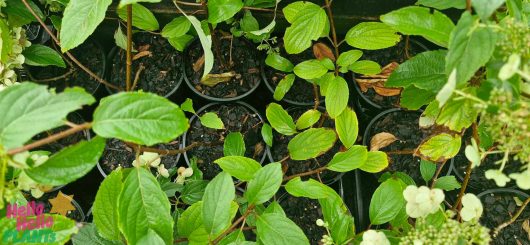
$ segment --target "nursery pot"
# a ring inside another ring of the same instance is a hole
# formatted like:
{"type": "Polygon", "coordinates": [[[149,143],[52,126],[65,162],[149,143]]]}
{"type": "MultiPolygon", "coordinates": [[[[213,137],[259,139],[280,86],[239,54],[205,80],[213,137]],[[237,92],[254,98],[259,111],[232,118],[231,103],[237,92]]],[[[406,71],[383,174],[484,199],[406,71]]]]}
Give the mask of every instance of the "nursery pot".
{"type": "MultiPolygon", "coordinates": [[[[154,93],[164,97],[169,98],[177,91],[181,84],[184,77],[180,68],[184,63],[182,54],[169,44],[169,42],[163,37],[148,33],[138,33],[133,36],[138,51],[149,52],[147,55],[142,56],[133,61],[131,79],[131,87],[138,74],[137,83],[133,90],[141,90],[154,93]]],[[[126,55],[125,50],[115,45],[108,54],[108,72],[107,77],[109,82],[120,87],[125,88],[126,64],[126,55]]],[[[106,86],[107,91],[112,94],[117,91],[106,86]]]]}
{"type": "MultiPolygon", "coordinates": [[[[185,81],[189,88],[196,94],[209,101],[220,102],[226,102],[239,100],[251,94],[257,89],[261,82],[260,74],[261,56],[251,42],[241,37],[242,38],[233,38],[234,42],[228,41],[221,39],[221,52],[227,62],[230,56],[233,56],[234,68],[237,74],[228,82],[220,82],[213,86],[203,85],[200,81],[202,77],[203,67],[196,72],[193,67],[195,62],[202,56],[203,52],[199,39],[195,39],[184,51],[185,59],[182,67],[185,81]],[[245,50],[249,51],[249,53],[240,53],[245,50]],[[230,46],[233,49],[230,51],[230,46]]],[[[223,73],[228,72],[219,69],[218,65],[220,61],[214,55],[214,65],[211,74],[216,73],[223,73]]]]}
{"type": "MultiPolygon", "coordinates": [[[[197,111],[196,115],[192,116],[190,120],[190,129],[184,134],[182,142],[182,148],[188,146],[195,136],[190,135],[196,130],[200,130],[200,142],[215,142],[217,141],[215,136],[219,136],[219,142],[230,132],[237,132],[243,129],[247,132],[241,132],[244,136],[246,147],[246,157],[255,153],[259,143],[262,148],[261,157],[257,156],[256,161],[263,165],[266,160],[272,159],[269,148],[261,138],[261,126],[264,122],[262,117],[255,108],[244,102],[240,101],[228,104],[214,103],[208,104],[197,111]],[[222,133],[218,130],[210,129],[201,125],[197,115],[212,111],[219,112],[219,116],[224,123],[226,131],[222,133]],[[240,109],[232,114],[232,108],[240,108],[240,109]],[[251,140],[256,142],[256,145],[248,145],[251,140]],[[224,118],[222,113],[229,118],[224,118]],[[242,118],[238,118],[238,112],[242,118]],[[229,124],[231,122],[238,124],[229,124]],[[205,139],[206,138],[211,138],[211,140],[205,139]]],[[[197,147],[188,151],[184,152],[184,158],[188,166],[192,166],[190,161],[193,156],[191,152],[196,150],[201,151],[208,151],[208,153],[200,155],[198,160],[207,159],[203,162],[208,164],[208,172],[203,171],[206,179],[212,179],[221,169],[213,161],[224,156],[223,151],[223,144],[219,143],[218,145],[202,146],[197,147]]],[[[201,162],[198,162],[199,168],[201,168],[201,162]]]]}

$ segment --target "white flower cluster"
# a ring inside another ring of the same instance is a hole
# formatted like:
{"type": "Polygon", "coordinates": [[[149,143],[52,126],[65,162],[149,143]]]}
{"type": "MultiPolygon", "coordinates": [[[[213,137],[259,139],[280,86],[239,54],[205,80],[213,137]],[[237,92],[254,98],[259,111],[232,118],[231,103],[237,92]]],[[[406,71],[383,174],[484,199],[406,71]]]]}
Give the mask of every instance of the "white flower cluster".
{"type": "MultiPolygon", "coordinates": [[[[38,166],[42,164],[47,161],[49,157],[47,153],[36,151],[37,152],[32,152],[24,151],[26,152],[19,153],[13,156],[8,162],[9,165],[19,168],[28,168],[28,160],[32,161],[34,167],[38,166]]],[[[42,197],[44,193],[50,191],[54,186],[40,184],[35,181],[28,176],[26,174],[23,170],[17,178],[17,188],[25,191],[30,192],[33,197],[38,198],[42,197]]]]}
{"type": "Polygon", "coordinates": [[[17,77],[14,69],[21,68],[23,63],[25,62],[25,57],[21,54],[24,48],[28,47],[32,44],[26,40],[25,31],[21,27],[17,27],[12,29],[10,34],[12,39],[12,46],[11,50],[8,55],[8,58],[6,62],[0,62],[0,91],[4,89],[5,87],[10,86],[16,83],[17,77]]]}
{"type": "Polygon", "coordinates": [[[166,178],[170,177],[169,176],[169,171],[165,168],[164,164],[160,164],[161,160],[159,154],[150,152],[144,152],[143,154],[139,156],[139,161],[135,160],[131,164],[136,167],[145,166],[145,165],[149,164],[150,167],[157,168],[157,172],[162,176],[166,178]]]}
{"type": "Polygon", "coordinates": [[[438,211],[443,200],[444,200],[445,196],[442,190],[438,189],[432,189],[432,190],[425,186],[415,187],[417,186],[410,185],[405,189],[403,193],[404,197],[407,202],[406,207],[406,213],[412,218],[417,218],[424,217],[430,214],[434,213],[438,211]]]}
{"type": "Polygon", "coordinates": [[[390,245],[390,241],[389,241],[384,233],[380,231],[372,230],[367,230],[367,231],[363,233],[363,239],[360,245],[390,245]]]}
{"type": "Polygon", "coordinates": [[[179,169],[177,171],[178,176],[177,177],[175,181],[175,182],[179,184],[183,184],[184,183],[186,178],[191,177],[193,174],[193,169],[191,168],[179,167],[179,169]]]}
{"type": "Polygon", "coordinates": [[[462,198],[462,206],[463,206],[460,212],[461,217],[463,221],[470,221],[474,219],[478,220],[481,216],[483,212],[483,207],[481,203],[480,199],[473,194],[467,193],[462,198]]]}

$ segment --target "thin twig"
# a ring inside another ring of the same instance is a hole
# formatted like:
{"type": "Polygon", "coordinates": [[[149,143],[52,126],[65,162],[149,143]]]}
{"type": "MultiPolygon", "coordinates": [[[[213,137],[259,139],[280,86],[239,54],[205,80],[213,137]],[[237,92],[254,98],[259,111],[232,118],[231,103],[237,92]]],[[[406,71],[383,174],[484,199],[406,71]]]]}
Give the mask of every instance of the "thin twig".
{"type": "MultiPolygon", "coordinates": [[[[331,8],[331,2],[333,2],[329,0],[325,0],[325,2],[326,6],[325,6],[328,16],[330,23],[330,27],[332,34],[333,44],[335,53],[335,57],[338,58],[339,56],[339,52],[338,48],[339,44],[337,40],[337,36],[335,27],[334,22],[333,14],[331,8]]],[[[338,66],[336,66],[335,70],[335,74],[337,77],[338,73],[338,66]]]]}
{"type": "Polygon", "coordinates": [[[317,85],[313,83],[312,82],[313,87],[314,97],[315,104],[314,105],[314,110],[317,110],[319,105],[320,105],[320,96],[317,85]]]}
{"type": "Polygon", "coordinates": [[[131,76],[132,70],[131,72],[132,66],[132,14],[132,4],[128,4],[130,5],[127,5],[127,37],[126,58],[126,91],[131,91],[131,76]]]}
{"type": "MultiPolygon", "coordinates": [[[[248,7],[246,6],[242,8],[246,10],[252,10],[266,12],[274,12],[274,10],[272,9],[261,8],[255,7],[248,7]]],[[[200,3],[195,3],[183,1],[174,1],[177,3],[185,6],[202,7],[202,4],[200,3]]]]}
{"type": "Polygon", "coordinates": [[[510,220],[506,222],[501,224],[494,229],[493,233],[493,237],[496,237],[501,230],[515,222],[517,219],[522,213],[526,207],[530,202],[530,197],[525,200],[525,201],[515,214],[510,220]]]}
{"type": "Polygon", "coordinates": [[[184,153],[196,147],[203,146],[210,146],[222,144],[224,142],[194,142],[187,146],[181,149],[172,150],[160,149],[156,148],[139,146],[139,145],[133,143],[127,142],[125,142],[125,144],[132,148],[141,152],[152,152],[157,153],[161,155],[175,155],[179,154],[184,153]]]}
{"type": "Polygon", "coordinates": [[[288,181],[297,177],[301,177],[310,175],[322,172],[326,170],[328,168],[325,166],[317,169],[306,172],[293,175],[284,177],[283,179],[283,183],[284,182],[288,181]]]}
{"type": "Polygon", "coordinates": [[[137,71],[135,75],[135,77],[132,87],[131,86],[130,91],[134,91],[136,87],[139,80],[140,75],[141,73],[145,68],[146,67],[142,64],[141,64],[137,71]]]}
{"type": "MultiPolygon", "coordinates": [[[[473,165],[474,164],[470,161],[467,167],[466,172],[459,194],[455,203],[452,208],[452,211],[455,211],[460,208],[461,204],[461,200],[466,191],[469,180],[470,179],[473,165]]],[[[477,124],[478,123],[474,122],[472,127],[473,131],[473,137],[477,143],[479,138],[478,133],[478,129],[477,124]]],[[[458,212],[458,218],[460,218],[460,214],[458,212]]]]}
{"type": "Polygon", "coordinates": [[[215,244],[216,244],[225,236],[231,232],[235,229],[236,229],[239,224],[245,220],[246,220],[246,217],[251,214],[251,213],[254,209],[254,205],[249,205],[246,210],[244,214],[235,221],[230,228],[226,230],[215,239],[214,239],[212,243],[215,244]]]}
{"type": "Polygon", "coordinates": [[[441,165],[436,172],[433,178],[433,179],[432,183],[431,188],[433,188],[443,168],[447,161],[446,159],[445,161],[441,163],[441,165]]]}
{"type": "Polygon", "coordinates": [[[44,79],[34,79],[31,75],[31,73],[28,73],[28,74],[32,80],[31,80],[32,82],[41,83],[47,83],[55,81],[62,79],[64,79],[68,77],[73,73],[75,72],[75,69],[71,68],[69,71],[62,75],[50,78],[44,79]]]}

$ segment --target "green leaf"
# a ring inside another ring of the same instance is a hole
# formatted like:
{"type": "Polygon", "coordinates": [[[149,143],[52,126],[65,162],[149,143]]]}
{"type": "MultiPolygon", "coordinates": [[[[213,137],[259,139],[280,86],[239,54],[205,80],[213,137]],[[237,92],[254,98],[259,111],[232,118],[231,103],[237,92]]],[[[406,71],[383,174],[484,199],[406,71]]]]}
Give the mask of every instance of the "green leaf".
{"type": "Polygon", "coordinates": [[[456,180],[455,176],[444,176],[437,179],[434,185],[434,188],[438,188],[446,191],[450,191],[461,188],[461,187],[460,183],[456,180]]]}
{"type": "Polygon", "coordinates": [[[175,18],[170,22],[166,25],[164,27],[162,30],[161,35],[164,37],[169,38],[176,37],[180,37],[186,34],[189,30],[191,26],[191,22],[184,16],[180,16],[175,18]]]}
{"type": "Polygon", "coordinates": [[[313,4],[311,3],[302,1],[298,1],[289,4],[282,9],[282,11],[286,20],[291,24],[295,21],[296,17],[300,11],[306,7],[307,6],[313,4]]]}
{"type": "Polygon", "coordinates": [[[114,241],[120,241],[120,233],[118,225],[118,204],[120,193],[123,187],[121,170],[114,170],[111,174],[104,179],[100,186],[96,195],[94,204],[93,205],[93,219],[99,233],[104,238],[114,241]]]}
{"type": "Polygon", "coordinates": [[[500,7],[505,3],[505,0],[473,0],[472,5],[478,15],[483,21],[487,21],[492,14],[500,7]]]}
{"type": "MultiPolygon", "coordinates": [[[[204,80],[210,72],[212,70],[214,62],[214,58],[212,50],[212,42],[211,35],[209,32],[207,35],[202,27],[202,23],[194,16],[190,16],[181,11],[186,18],[190,21],[196,32],[199,38],[201,45],[203,49],[205,60],[204,64],[204,68],[202,78],[204,80]]],[[[206,21],[205,24],[207,25],[206,21]]]]}
{"type": "Polygon", "coordinates": [[[61,56],[53,49],[43,45],[38,44],[34,44],[26,48],[23,52],[25,59],[25,64],[33,66],[47,66],[52,65],[65,68],[66,66],[61,56]]]}
{"type": "Polygon", "coordinates": [[[206,187],[209,182],[210,181],[202,180],[189,180],[185,184],[180,196],[183,202],[189,205],[192,205],[197,202],[201,200],[202,200],[204,193],[206,187]]]}
{"type": "MultiPolygon", "coordinates": [[[[33,15],[27,8],[22,1],[16,0],[8,0],[3,2],[7,3],[2,9],[3,13],[7,14],[7,20],[10,26],[16,27],[20,27],[24,25],[29,24],[37,21],[33,15]]],[[[40,19],[45,19],[46,17],[37,5],[31,0],[26,0],[32,9],[40,19]]]]}
{"type": "Polygon", "coordinates": [[[324,128],[311,128],[297,135],[289,142],[288,147],[289,152],[291,159],[296,160],[305,160],[309,159],[314,158],[323,154],[329,150],[335,143],[336,139],[336,135],[334,131],[330,129],[324,128]]]}
{"type": "Polygon", "coordinates": [[[6,21],[4,19],[0,19],[0,40],[3,40],[0,44],[0,61],[3,63],[7,63],[9,58],[10,60],[10,56],[13,51],[13,41],[11,35],[10,27],[8,26],[6,21]]]}
{"type": "Polygon", "coordinates": [[[326,97],[325,101],[326,109],[328,113],[331,118],[337,118],[346,108],[348,103],[349,97],[349,90],[347,82],[340,76],[336,76],[328,85],[326,93],[326,97]]]}
{"type": "Polygon", "coordinates": [[[454,25],[450,18],[435,9],[433,12],[428,8],[416,6],[411,6],[396,10],[381,16],[381,21],[405,35],[419,35],[436,44],[443,47],[447,47],[449,42],[449,37],[454,27],[454,25]]]}
{"type": "Polygon", "coordinates": [[[444,10],[450,8],[465,9],[466,5],[466,0],[418,0],[417,4],[429,7],[432,7],[440,10],[444,10]]]}
{"type": "Polygon", "coordinates": [[[177,50],[181,52],[184,51],[187,46],[194,38],[193,36],[189,35],[185,35],[177,37],[172,37],[168,39],[168,42],[177,50]]]}
{"type": "Polygon", "coordinates": [[[444,50],[437,50],[435,51],[429,51],[421,53],[404,62],[395,70],[392,73],[385,84],[386,87],[406,87],[413,85],[418,88],[434,92],[438,92],[447,81],[447,76],[445,72],[445,58],[448,52],[444,50]]]}
{"type": "Polygon", "coordinates": [[[477,119],[478,113],[474,106],[475,104],[473,100],[467,99],[462,99],[458,100],[452,99],[443,107],[436,121],[437,124],[446,126],[451,130],[459,132],[465,128],[470,127],[473,122],[477,119]]]}
{"type": "Polygon", "coordinates": [[[339,57],[336,62],[338,63],[336,64],[342,67],[347,67],[356,62],[363,54],[364,53],[360,50],[350,50],[342,53],[340,53],[339,57]]]}
{"type": "Polygon", "coordinates": [[[278,101],[282,100],[285,95],[291,88],[294,83],[295,79],[296,78],[294,74],[287,74],[286,76],[282,78],[275,89],[274,93],[273,98],[278,101]]]}
{"type": "Polygon", "coordinates": [[[244,4],[241,0],[209,0],[207,5],[208,9],[208,21],[213,24],[217,24],[232,18],[235,14],[241,10],[244,4]]]}
{"type": "Polygon", "coordinates": [[[291,116],[285,111],[281,105],[274,103],[272,103],[267,106],[266,111],[266,116],[269,122],[274,129],[280,133],[284,135],[292,135],[297,133],[295,124],[291,116]]]}
{"type": "Polygon", "coordinates": [[[368,154],[366,146],[355,145],[353,146],[345,152],[340,152],[335,154],[331,161],[327,164],[327,169],[338,172],[347,172],[358,168],[364,165],[368,158],[368,154]]]}
{"type": "Polygon", "coordinates": [[[389,26],[383,23],[377,22],[364,22],[360,23],[348,30],[345,39],[348,44],[353,47],[366,50],[371,50],[382,49],[394,46],[400,41],[401,37],[389,26]]]}
{"type": "Polygon", "coordinates": [[[292,54],[298,54],[310,47],[312,40],[317,40],[325,30],[327,21],[327,16],[324,9],[317,5],[312,3],[305,3],[303,8],[299,10],[290,22],[292,25],[286,29],[284,37],[284,42],[287,53],[292,54]]]}
{"type": "Polygon", "coordinates": [[[447,82],[437,94],[436,96],[436,100],[438,103],[438,107],[440,108],[445,105],[446,102],[450,99],[456,88],[456,69],[454,69],[449,76],[449,77],[447,82]]]}
{"type": "Polygon", "coordinates": [[[242,156],[226,156],[216,160],[213,162],[216,163],[226,172],[240,180],[245,181],[251,180],[259,169],[261,169],[261,165],[253,159],[242,156]]]}
{"type": "Polygon", "coordinates": [[[285,72],[292,72],[294,67],[294,65],[287,59],[283,57],[276,53],[271,53],[269,54],[268,54],[265,60],[265,63],[269,66],[277,70],[285,72]]]}
{"type": "Polygon", "coordinates": [[[68,184],[87,174],[97,163],[105,147],[105,138],[97,137],[89,141],[82,141],[72,146],[67,147],[52,156],[44,163],[36,167],[24,170],[27,175],[38,183],[56,186],[68,184]]]}
{"type": "Polygon", "coordinates": [[[291,244],[303,245],[310,244],[307,238],[301,229],[292,221],[286,217],[280,214],[272,213],[268,213],[257,216],[257,220],[256,225],[258,238],[263,244],[286,245],[293,245],[291,244]]]}
{"type": "Polygon", "coordinates": [[[188,98],[180,105],[182,106],[180,106],[183,111],[195,114],[196,113],[193,106],[193,101],[189,98],[188,98]]]}
{"type": "Polygon", "coordinates": [[[61,49],[64,52],[74,48],[81,44],[94,32],[96,28],[104,19],[108,7],[112,2],[112,0],[70,0],[64,11],[63,18],[61,24],[62,28],[60,33],[61,49]]]}
{"type": "Polygon", "coordinates": [[[61,17],[57,15],[51,15],[53,16],[49,16],[50,20],[52,23],[52,24],[56,30],[60,31],[62,26],[61,27],[62,21],[62,17],[61,17]]]}
{"type": "Polygon", "coordinates": [[[80,228],[78,233],[73,236],[72,237],[72,241],[73,245],[86,245],[90,244],[93,245],[120,245],[124,244],[120,241],[110,241],[102,237],[96,228],[96,225],[92,223],[86,223],[80,228]]]}
{"type": "Polygon", "coordinates": [[[369,151],[367,154],[367,159],[365,164],[360,167],[360,169],[366,172],[372,173],[376,173],[380,172],[386,168],[388,167],[388,158],[386,154],[386,153],[379,151],[369,151]]]}
{"type": "Polygon", "coordinates": [[[459,152],[461,145],[461,138],[458,134],[454,136],[446,133],[442,133],[435,136],[429,139],[425,142],[420,145],[419,149],[419,153],[423,156],[435,162],[445,161],[455,156],[459,152]]]}
{"type": "Polygon", "coordinates": [[[107,138],[115,138],[134,143],[144,145],[153,145],[159,143],[165,143],[176,138],[184,133],[189,127],[189,123],[183,112],[179,107],[163,97],[151,93],[135,92],[127,92],[112,95],[102,99],[94,114],[93,129],[98,135],[107,138]]]}
{"type": "Polygon", "coordinates": [[[359,129],[357,117],[355,111],[348,107],[335,119],[335,124],[337,133],[339,138],[343,144],[345,148],[349,148],[353,146],[357,139],[359,129]]]}
{"type": "Polygon", "coordinates": [[[225,156],[244,156],[246,148],[243,136],[240,132],[230,132],[226,137],[224,143],[223,151],[225,156]]]}
{"type": "Polygon", "coordinates": [[[247,32],[255,31],[259,30],[259,23],[249,10],[246,10],[243,17],[241,18],[240,22],[240,26],[242,31],[247,32]]]}
{"type": "MultiPolygon", "coordinates": [[[[155,31],[159,29],[159,24],[154,15],[149,9],[140,4],[132,4],[132,24],[133,26],[146,31],[155,31]]],[[[121,8],[117,10],[117,14],[122,20],[127,21],[127,8],[121,8]]]]}
{"type": "Polygon", "coordinates": [[[298,64],[294,67],[294,73],[299,77],[308,80],[318,78],[322,76],[328,72],[328,68],[325,67],[320,61],[315,59],[310,59],[312,60],[307,60],[302,62],[298,64]]]}
{"type": "Polygon", "coordinates": [[[270,125],[266,123],[264,123],[262,127],[261,132],[262,137],[266,144],[270,147],[272,147],[273,143],[273,136],[272,129],[270,125]]]}
{"type": "Polygon", "coordinates": [[[458,85],[466,82],[472,78],[478,69],[486,64],[490,59],[495,48],[497,36],[491,28],[478,26],[478,17],[473,16],[466,11],[462,15],[453,32],[452,32],[448,47],[449,51],[446,58],[446,74],[450,74],[456,68],[456,81],[458,85]]]}
{"type": "Polygon", "coordinates": [[[283,173],[282,170],[281,163],[270,163],[257,171],[254,176],[249,182],[247,186],[247,189],[244,195],[249,204],[259,205],[266,202],[276,194],[279,189],[282,182],[283,173]]]}
{"type": "Polygon", "coordinates": [[[381,66],[377,63],[373,61],[367,60],[360,60],[362,61],[357,61],[352,64],[348,67],[348,69],[355,73],[357,73],[365,75],[373,75],[377,74],[381,72],[381,66]]]}
{"type": "Polygon", "coordinates": [[[370,202],[369,215],[371,223],[375,225],[378,225],[386,223],[394,219],[398,215],[400,211],[405,205],[405,200],[403,196],[403,191],[406,186],[402,181],[398,179],[390,178],[381,184],[375,191],[370,202]]]}
{"type": "Polygon", "coordinates": [[[283,209],[277,201],[272,201],[263,212],[262,214],[271,213],[279,214],[284,216],[286,215],[284,210],[283,209]]]}
{"type": "Polygon", "coordinates": [[[296,177],[288,182],[285,186],[286,191],[293,196],[298,197],[305,197],[313,199],[322,199],[335,197],[337,194],[332,188],[313,179],[309,179],[306,181],[302,181],[300,177],[296,177]]]}
{"type": "Polygon", "coordinates": [[[196,230],[200,229],[200,228],[204,229],[203,225],[202,212],[202,206],[204,202],[200,201],[195,203],[189,207],[183,212],[178,220],[177,224],[178,235],[182,237],[189,237],[196,230]]]}
{"type": "Polygon", "coordinates": [[[121,28],[121,25],[119,25],[118,28],[115,33],[114,36],[115,41],[116,45],[124,50],[128,49],[127,48],[127,38],[125,34],[123,32],[121,28]]]}
{"type": "Polygon", "coordinates": [[[119,227],[128,244],[137,244],[151,229],[164,240],[166,244],[173,244],[173,220],[171,216],[171,206],[168,199],[156,179],[149,170],[142,168],[133,168],[124,181],[123,188],[119,198],[118,209],[119,227]]]}
{"type": "Polygon", "coordinates": [[[235,188],[231,176],[226,172],[220,172],[207,186],[203,198],[202,217],[206,231],[211,237],[223,231],[229,225],[231,221],[230,208],[232,201],[235,197],[235,188]]]}
{"type": "Polygon", "coordinates": [[[0,118],[0,144],[7,150],[21,146],[28,141],[34,136],[41,132],[55,128],[64,124],[64,120],[69,113],[81,108],[84,105],[88,105],[94,103],[95,99],[81,88],[67,88],[64,92],[57,94],[51,93],[45,86],[27,82],[11,86],[0,92],[0,111],[3,112],[0,118]]]}
{"type": "Polygon", "coordinates": [[[321,116],[321,112],[317,110],[313,109],[310,109],[302,114],[297,120],[296,124],[296,128],[300,130],[302,130],[310,127],[316,123],[317,122],[318,122],[321,116]]]}
{"type": "Polygon", "coordinates": [[[431,180],[435,174],[435,173],[437,169],[437,165],[435,163],[425,160],[422,159],[420,163],[420,172],[423,179],[427,182],[431,180]]]}
{"type": "Polygon", "coordinates": [[[148,230],[147,234],[143,236],[138,240],[138,244],[146,244],[161,245],[165,244],[163,238],[162,238],[155,232],[152,229],[148,229],[148,230]]]}
{"type": "Polygon", "coordinates": [[[420,89],[415,86],[408,86],[402,90],[401,94],[400,105],[405,108],[411,110],[417,110],[421,108],[421,107],[430,103],[435,99],[436,93],[431,92],[423,89],[420,89]]]}
{"type": "Polygon", "coordinates": [[[120,2],[118,6],[118,8],[121,8],[127,5],[133,4],[141,2],[156,3],[161,2],[161,0],[120,0],[120,2]]]}
{"type": "Polygon", "coordinates": [[[208,112],[199,117],[201,124],[206,127],[214,129],[225,129],[223,121],[218,117],[218,115],[212,112],[208,112]]]}

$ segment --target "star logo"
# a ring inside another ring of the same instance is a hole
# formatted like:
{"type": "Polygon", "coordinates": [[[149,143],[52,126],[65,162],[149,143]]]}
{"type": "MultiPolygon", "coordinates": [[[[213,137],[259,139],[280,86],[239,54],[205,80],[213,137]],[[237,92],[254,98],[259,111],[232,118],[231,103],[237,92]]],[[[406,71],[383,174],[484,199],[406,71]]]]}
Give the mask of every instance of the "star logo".
{"type": "Polygon", "coordinates": [[[73,211],[77,209],[72,205],[73,197],[75,195],[66,195],[60,191],[59,192],[55,198],[51,199],[49,199],[50,204],[52,205],[52,210],[51,208],[50,213],[60,214],[64,216],[66,216],[68,212],[69,211],[73,211]]]}

